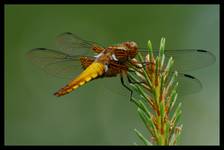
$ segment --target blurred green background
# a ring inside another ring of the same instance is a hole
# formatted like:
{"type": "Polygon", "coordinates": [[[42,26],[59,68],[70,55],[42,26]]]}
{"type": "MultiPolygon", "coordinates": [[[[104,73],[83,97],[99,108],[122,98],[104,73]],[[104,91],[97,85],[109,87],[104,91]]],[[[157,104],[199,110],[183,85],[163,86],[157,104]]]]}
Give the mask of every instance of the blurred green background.
{"type": "Polygon", "coordinates": [[[179,98],[178,101],[183,103],[183,115],[182,119],[184,126],[181,138],[181,145],[214,145],[219,144],[219,89],[218,85],[219,81],[219,5],[5,5],[5,117],[5,145],[133,145],[134,142],[142,144],[132,129],[136,128],[147,136],[146,130],[137,113],[135,104],[129,102],[129,98],[107,89],[105,85],[109,85],[113,88],[121,87],[119,78],[96,80],[88,84],[65,96],[60,98],[53,96],[54,92],[66,84],[68,80],[50,76],[29,62],[25,56],[26,52],[33,48],[40,47],[45,47],[52,48],[56,35],[67,31],[75,33],[85,39],[95,41],[104,45],[108,45],[130,40],[136,41],[140,47],[146,47],[147,40],[151,40],[154,48],[158,48],[160,40],[162,36],[166,37],[166,49],[175,49],[198,48],[210,50],[215,54],[216,60],[215,64],[206,68],[194,71],[188,73],[195,76],[200,79],[203,84],[203,90],[199,93],[179,98]]]}

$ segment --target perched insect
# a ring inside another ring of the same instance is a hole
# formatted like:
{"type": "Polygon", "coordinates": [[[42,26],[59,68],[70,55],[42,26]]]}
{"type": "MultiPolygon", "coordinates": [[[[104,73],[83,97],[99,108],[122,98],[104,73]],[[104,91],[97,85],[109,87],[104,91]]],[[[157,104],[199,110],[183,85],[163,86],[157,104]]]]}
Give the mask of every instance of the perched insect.
{"type": "MultiPolygon", "coordinates": [[[[57,37],[57,41],[59,48],[58,50],[43,48],[37,48],[30,50],[27,54],[28,58],[33,62],[38,65],[42,68],[47,72],[56,76],[63,77],[68,77],[72,79],[68,84],[53,94],[57,96],[62,96],[74,90],[88,82],[94,79],[102,77],[114,77],[120,74],[121,84],[129,90],[131,89],[125,84],[123,78],[128,75],[130,65],[136,65],[134,59],[138,52],[145,53],[145,55],[148,51],[144,49],[138,48],[137,44],[133,41],[129,42],[123,42],[123,43],[107,47],[106,48],[94,42],[84,40],[74,34],[69,32],[66,32],[61,34],[57,37]],[[80,73],[80,68],[85,69],[80,73]],[[80,75],[75,76],[79,71],[80,75]]],[[[215,62],[215,56],[210,52],[205,50],[193,49],[188,49],[184,50],[166,50],[165,52],[166,56],[170,56],[174,57],[175,62],[175,66],[174,68],[181,72],[193,70],[202,68],[207,66],[215,62]]],[[[193,92],[201,90],[201,84],[199,80],[192,76],[182,73],[178,74],[184,80],[190,81],[190,84],[192,84],[191,91],[193,92]]],[[[155,54],[159,52],[155,50],[155,54]]],[[[144,62],[141,63],[144,65],[144,62]]]]}

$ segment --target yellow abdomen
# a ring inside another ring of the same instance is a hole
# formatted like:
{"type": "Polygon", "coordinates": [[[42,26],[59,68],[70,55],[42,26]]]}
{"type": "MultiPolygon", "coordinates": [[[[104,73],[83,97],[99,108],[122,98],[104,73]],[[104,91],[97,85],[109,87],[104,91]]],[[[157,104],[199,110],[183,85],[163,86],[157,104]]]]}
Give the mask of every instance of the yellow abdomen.
{"type": "Polygon", "coordinates": [[[97,77],[102,75],[104,72],[104,65],[102,63],[96,62],[94,62],[84,70],[79,76],[74,79],[68,84],[55,93],[53,94],[57,96],[62,96],[69,93],[74,90],[83,85],[89,81],[97,77]]]}

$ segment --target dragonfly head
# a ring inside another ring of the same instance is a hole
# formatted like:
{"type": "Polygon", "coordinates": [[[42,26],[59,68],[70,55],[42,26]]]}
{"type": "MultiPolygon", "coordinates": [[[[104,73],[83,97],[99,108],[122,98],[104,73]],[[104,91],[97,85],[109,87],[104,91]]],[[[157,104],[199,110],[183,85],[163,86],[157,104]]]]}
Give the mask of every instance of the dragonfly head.
{"type": "Polygon", "coordinates": [[[132,41],[128,42],[125,42],[123,43],[129,52],[129,56],[131,59],[135,57],[137,53],[138,46],[136,42],[132,41]]]}

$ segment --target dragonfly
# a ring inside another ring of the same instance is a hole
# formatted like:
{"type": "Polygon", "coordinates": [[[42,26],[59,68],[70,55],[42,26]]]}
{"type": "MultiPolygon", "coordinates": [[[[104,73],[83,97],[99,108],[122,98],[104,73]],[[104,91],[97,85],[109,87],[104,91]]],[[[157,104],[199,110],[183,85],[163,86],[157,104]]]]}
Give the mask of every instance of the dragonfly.
{"type": "MultiPolygon", "coordinates": [[[[137,42],[131,41],[125,42],[105,47],[95,42],[85,40],[81,38],[73,33],[69,32],[64,32],[56,37],[57,49],[41,48],[34,48],[27,52],[27,56],[33,63],[37,65],[41,68],[46,72],[57,77],[69,78],[71,81],[63,87],[53,94],[59,97],[67,94],[89,82],[96,79],[101,78],[109,78],[113,77],[120,76],[120,80],[123,86],[131,92],[133,91],[124,83],[124,77],[128,75],[130,65],[136,65],[133,61],[139,51],[143,55],[148,53],[148,50],[143,48],[138,48],[137,42]]],[[[180,50],[166,50],[164,54],[168,57],[173,57],[175,61],[174,69],[179,72],[183,72],[195,70],[211,65],[215,62],[215,56],[210,52],[206,50],[198,49],[184,49],[180,50]]],[[[188,93],[192,93],[200,91],[202,89],[202,85],[200,81],[195,77],[185,73],[179,73],[180,83],[183,82],[184,87],[187,83],[189,85],[189,89],[188,93]]],[[[158,54],[158,50],[154,50],[154,54],[158,54]]]]}

